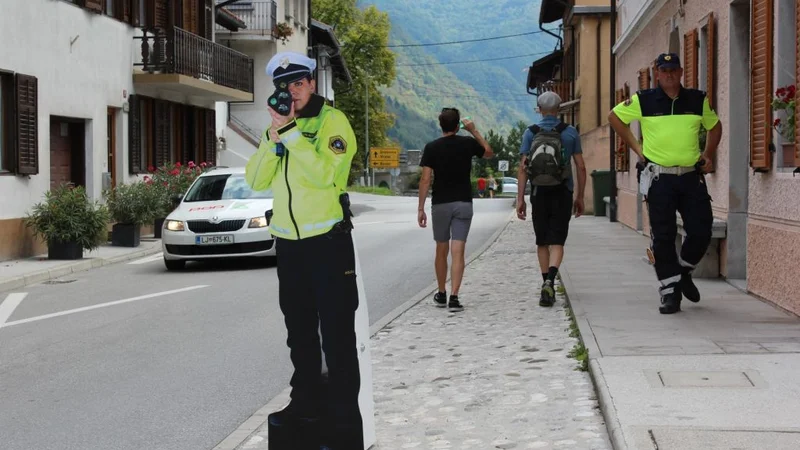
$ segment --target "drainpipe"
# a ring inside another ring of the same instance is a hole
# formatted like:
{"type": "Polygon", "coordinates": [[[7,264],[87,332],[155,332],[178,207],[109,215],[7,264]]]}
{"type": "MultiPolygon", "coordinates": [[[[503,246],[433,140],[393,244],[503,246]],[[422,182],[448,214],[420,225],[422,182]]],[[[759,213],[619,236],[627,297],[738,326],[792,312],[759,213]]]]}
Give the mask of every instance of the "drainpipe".
{"type": "MultiPolygon", "coordinates": [[[[601,58],[597,58],[596,90],[598,97],[596,104],[597,127],[599,128],[602,123],[601,114],[602,116],[601,106],[602,90],[601,81],[602,77],[601,58]]],[[[596,35],[596,54],[601,55],[601,38],[602,20],[602,16],[597,16],[598,20],[596,35]]]]}
{"type": "Polygon", "coordinates": [[[544,32],[553,36],[557,39],[558,39],[559,43],[557,48],[562,49],[563,49],[563,40],[561,36],[552,32],[551,31],[544,28],[542,23],[539,24],[539,29],[544,32]]]}
{"type": "MultiPolygon", "coordinates": [[[[576,69],[579,56],[575,50],[575,27],[570,24],[571,36],[571,41],[572,61],[570,79],[571,77],[571,93],[570,100],[575,100],[577,79],[576,73],[576,69]]],[[[574,104],[571,108],[571,123],[576,125],[575,108],[574,104]]]]}
{"type": "MultiPolygon", "coordinates": [[[[615,164],[615,134],[613,128],[609,125],[609,141],[610,181],[611,182],[609,211],[609,218],[610,222],[617,222],[617,188],[615,164]]],[[[615,56],[613,50],[616,38],[616,19],[617,13],[616,4],[616,0],[611,0],[610,29],[610,49],[609,53],[610,69],[609,93],[610,109],[613,109],[615,100],[615,95],[614,95],[616,84],[615,56]]]]}

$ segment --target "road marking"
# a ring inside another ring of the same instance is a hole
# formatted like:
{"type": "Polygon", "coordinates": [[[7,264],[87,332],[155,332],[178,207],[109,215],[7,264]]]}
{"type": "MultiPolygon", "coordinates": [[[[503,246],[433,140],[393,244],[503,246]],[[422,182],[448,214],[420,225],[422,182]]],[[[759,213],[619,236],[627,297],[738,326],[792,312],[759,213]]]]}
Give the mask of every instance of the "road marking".
{"type": "Polygon", "coordinates": [[[153,298],[209,287],[208,285],[198,285],[189,287],[167,291],[154,293],[126,299],[79,308],[20,320],[3,324],[0,321],[0,328],[8,327],[42,320],[52,318],[78,313],[100,308],[153,298]]]}
{"type": "Polygon", "coordinates": [[[10,293],[6,298],[0,305],[0,326],[1,328],[8,318],[9,318],[16,308],[27,295],[27,293],[10,293]]]}
{"type": "Polygon", "coordinates": [[[147,264],[148,263],[158,261],[162,259],[163,257],[163,252],[160,252],[160,253],[142,258],[128,263],[128,264],[133,265],[147,264]]]}

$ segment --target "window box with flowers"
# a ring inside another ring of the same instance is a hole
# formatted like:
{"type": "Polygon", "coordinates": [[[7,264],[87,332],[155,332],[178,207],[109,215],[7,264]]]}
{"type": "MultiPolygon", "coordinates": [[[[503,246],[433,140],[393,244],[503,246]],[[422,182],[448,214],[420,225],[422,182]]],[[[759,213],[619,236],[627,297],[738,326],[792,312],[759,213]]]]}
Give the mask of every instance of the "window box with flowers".
{"type": "Polygon", "coordinates": [[[795,101],[796,89],[795,85],[789,85],[777,89],[772,100],[772,110],[778,112],[783,111],[782,117],[775,118],[772,125],[782,138],[782,143],[783,167],[796,167],[800,161],[796,161],[796,132],[795,101]]]}
{"type": "Polygon", "coordinates": [[[293,33],[293,29],[291,25],[287,22],[282,22],[275,25],[272,30],[272,36],[277,39],[279,39],[285,44],[287,40],[293,33]]]}

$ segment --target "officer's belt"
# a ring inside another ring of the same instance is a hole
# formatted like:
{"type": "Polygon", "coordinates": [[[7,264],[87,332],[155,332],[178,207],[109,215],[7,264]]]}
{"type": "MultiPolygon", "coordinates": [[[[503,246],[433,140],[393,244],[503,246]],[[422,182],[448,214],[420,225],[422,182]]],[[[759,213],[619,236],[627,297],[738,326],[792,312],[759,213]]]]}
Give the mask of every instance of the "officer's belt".
{"type": "Polygon", "coordinates": [[[652,172],[657,175],[663,174],[674,175],[682,175],[696,171],[696,167],[693,166],[689,167],[682,167],[678,166],[672,167],[667,167],[661,166],[650,162],[652,168],[652,172]]]}

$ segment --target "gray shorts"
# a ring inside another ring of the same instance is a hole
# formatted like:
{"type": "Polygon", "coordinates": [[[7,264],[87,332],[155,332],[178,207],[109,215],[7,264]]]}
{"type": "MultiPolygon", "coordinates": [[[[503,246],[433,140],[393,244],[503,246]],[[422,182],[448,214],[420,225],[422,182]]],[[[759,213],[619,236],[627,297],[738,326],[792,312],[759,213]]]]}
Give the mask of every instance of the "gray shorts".
{"type": "Polygon", "coordinates": [[[473,215],[473,204],[470,202],[452,202],[432,205],[432,216],[433,234],[435,242],[447,242],[451,240],[466,241],[470,228],[473,215]]]}

